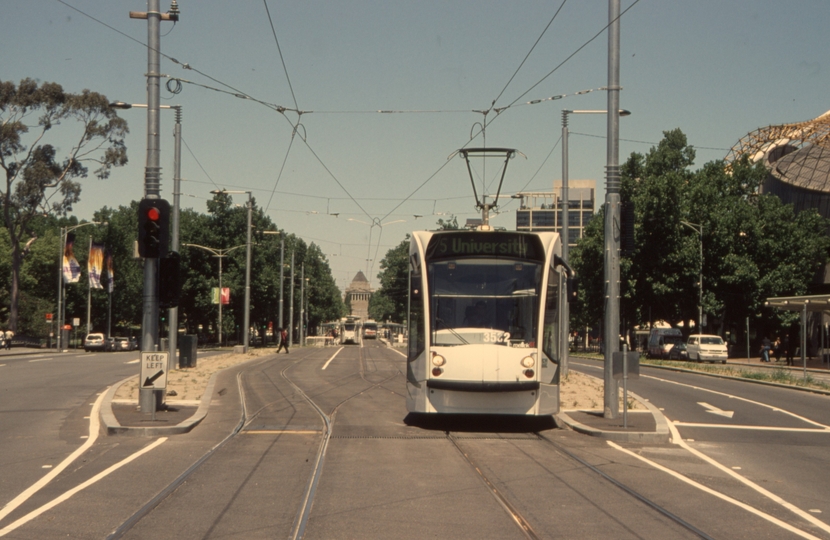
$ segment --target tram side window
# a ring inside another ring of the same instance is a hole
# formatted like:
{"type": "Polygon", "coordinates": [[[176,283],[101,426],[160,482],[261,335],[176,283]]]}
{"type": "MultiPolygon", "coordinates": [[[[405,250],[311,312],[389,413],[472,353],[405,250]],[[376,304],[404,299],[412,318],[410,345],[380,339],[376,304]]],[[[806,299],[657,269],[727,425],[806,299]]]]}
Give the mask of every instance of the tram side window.
{"type": "Polygon", "coordinates": [[[410,277],[409,310],[408,361],[413,361],[425,350],[425,321],[423,305],[423,301],[422,278],[420,273],[411,273],[410,277]]]}
{"type": "Polygon", "coordinates": [[[559,364],[559,288],[560,274],[555,268],[551,267],[549,272],[544,319],[543,348],[543,352],[549,359],[555,363],[559,364]]]}

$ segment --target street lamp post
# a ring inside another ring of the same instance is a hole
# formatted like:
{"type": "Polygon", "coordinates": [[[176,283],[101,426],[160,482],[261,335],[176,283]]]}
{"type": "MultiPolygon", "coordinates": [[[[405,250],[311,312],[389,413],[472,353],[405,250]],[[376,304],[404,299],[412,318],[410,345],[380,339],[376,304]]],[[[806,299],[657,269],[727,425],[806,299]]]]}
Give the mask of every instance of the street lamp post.
{"type": "Polygon", "coordinates": [[[289,321],[288,342],[289,346],[293,346],[293,323],[294,291],[294,282],[295,254],[292,250],[291,261],[291,283],[290,287],[289,308],[289,321]]]}
{"type": "Polygon", "coordinates": [[[699,335],[703,333],[703,307],[702,303],[703,289],[703,266],[704,262],[703,253],[703,230],[704,228],[702,224],[696,224],[680,220],[680,223],[690,228],[699,234],[699,255],[700,259],[699,278],[699,308],[698,331],[699,335]]]}
{"type": "Polygon", "coordinates": [[[252,216],[252,191],[216,190],[210,192],[216,194],[248,194],[247,230],[246,241],[247,246],[246,261],[246,276],[244,312],[244,352],[247,352],[249,348],[250,324],[250,279],[251,257],[251,238],[252,216]]]}
{"type": "Polygon", "coordinates": [[[305,345],[305,332],[304,328],[305,316],[305,287],[304,266],[304,262],[301,265],[301,281],[300,314],[299,343],[301,347],[305,345]]]}
{"type": "Polygon", "coordinates": [[[261,231],[267,235],[280,235],[280,288],[279,297],[278,328],[283,328],[283,287],[284,265],[284,234],[280,231],[261,231]]]}
{"type": "Polygon", "coordinates": [[[242,244],[229,248],[220,249],[218,248],[212,248],[196,244],[184,243],[183,246],[188,247],[195,247],[207,251],[219,259],[218,285],[219,291],[218,325],[218,335],[220,348],[222,344],[222,259],[229,253],[234,250],[247,245],[248,244],[242,244]]]}
{"type": "Polygon", "coordinates": [[[58,329],[58,333],[56,347],[56,351],[60,351],[69,344],[63,343],[62,336],[62,330],[65,323],[64,311],[65,311],[64,293],[63,280],[64,282],[63,262],[66,246],[66,240],[69,233],[79,228],[91,225],[107,225],[107,222],[99,222],[93,221],[79,224],[74,226],[61,228],[59,245],[60,247],[58,262],[58,329]]]}
{"type": "MultiPolygon", "coordinates": [[[[569,217],[569,166],[568,159],[569,151],[568,147],[569,139],[568,114],[607,114],[606,110],[566,110],[562,111],[562,188],[560,200],[561,211],[562,251],[562,259],[569,264],[569,246],[570,240],[569,217]]],[[[562,375],[566,376],[568,372],[569,348],[569,324],[561,325],[562,332],[560,336],[563,344],[562,363],[562,375]]],[[[563,294],[560,308],[563,321],[569,321],[569,305],[563,294]]],[[[631,114],[628,110],[619,110],[619,116],[627,116],[631,114]]]]}

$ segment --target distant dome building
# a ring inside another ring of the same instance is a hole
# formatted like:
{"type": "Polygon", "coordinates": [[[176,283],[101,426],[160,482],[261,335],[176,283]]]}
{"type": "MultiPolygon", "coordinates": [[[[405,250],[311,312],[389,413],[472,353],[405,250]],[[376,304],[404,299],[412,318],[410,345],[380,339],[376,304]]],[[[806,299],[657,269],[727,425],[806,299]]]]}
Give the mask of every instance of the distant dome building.
{"type": "Polygon", "coordinates": [[[355,277],[345,291],[346,301],[350,306],[350,315],[364,320],[369,318],[368,308],[370,299],[373,292],[367,279],[362,271],[358,271],[355,277]]]}

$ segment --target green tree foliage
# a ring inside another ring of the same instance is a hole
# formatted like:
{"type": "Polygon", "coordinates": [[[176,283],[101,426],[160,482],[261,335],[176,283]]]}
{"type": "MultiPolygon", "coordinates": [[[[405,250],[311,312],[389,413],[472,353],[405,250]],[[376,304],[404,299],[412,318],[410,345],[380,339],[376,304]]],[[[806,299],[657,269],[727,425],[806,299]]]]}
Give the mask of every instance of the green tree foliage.
{"type": "Polygon", "coordinates": [[[380,264],[380,271],[377,276],[380,281],[380,289],[371,297],[369,308],[370,317],[379,321],[391,320],[401,324],[407,320],[408,301],[409,235],[397,246],[389,250],[380,264]]]}
{"type": "MultiPolygon", "coordinates": [[[[627,328],[663,319],[672,323],[698,320],[699,275],[701,266],[699,229],[703,226],[703,305],[708,321],[706,330],[719,333],[742,330],[746,317],[761,317],[752,324],[770,335],[789,323],[788,315],[766,311],[762,306],[767,297],[804,294],[813,278],[826,262],[830,248],[827,222],[814,211],[805,211],[795,215],[791,205],[783,205],[778,197],[760,193],[759,188],[768,173],[764,166],[743,161],[734,163],[729,171],[722,160],[708,163],[699,170],[693,171],[694,152],[679,129],[664,133],[664,139],[646,155],[632,154],[622,167],[622,198],[635,203],[635,249],[632,256],[621,261],[623,319],[627,328]]],[[[578,304],[572,309],[573,323],[597,327],[604,309],[604,212],[599,212],[586,229],[585,237],[570,255],[581,280],[578,304]]]]}
{"type": "Polygon", "coordinates": [[[21,268],[34,238],[32,220],[46,212],[64,216],[79,199],[81,190],[80,179],[88,177],[88,163],[96,165],[94,173],[99,179],[107,178],[112,167],[126,165],[127,156],[123,138],[128,131],[127,124],[111,109],[105,96],[88,90],[76,94],[66,93],[60,85],[53,83],[38,84],[30,79],[25,79],[16,86],[10,82],[0,81],[0,165],[5,173],[5,185],[0,188],[4,224],[8,232],[11,258],[11,278],[9,298],[9,326],[17,332],[21,268]],[[67,136],[73,141],[65,156],[59,157],[57,147],[45,142],[50,132],[67,136]],[[62,126],[71,122],[75,127],[62,126]]]}

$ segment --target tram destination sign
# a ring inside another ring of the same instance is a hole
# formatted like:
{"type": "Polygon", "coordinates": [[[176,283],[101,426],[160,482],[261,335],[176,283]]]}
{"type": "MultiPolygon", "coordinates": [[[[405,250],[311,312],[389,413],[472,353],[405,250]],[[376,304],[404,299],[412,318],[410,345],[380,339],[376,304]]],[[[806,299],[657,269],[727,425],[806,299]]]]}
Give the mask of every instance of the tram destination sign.
{"type": "Polygon", "coordinates": [[[544,251],[537,236],[529,234],[505,232],[473,232],[465,231],[454,233],[439,233],[434,235],[430,241],[426,253],[428,260],[475,256],[488,257],[501,257],[544,261],[544,251]]]}
{"type": "Polygon", "coordinates": [[[140,389],[166,389],[167,384],[168,352],[141,352],[140,389]]]}

